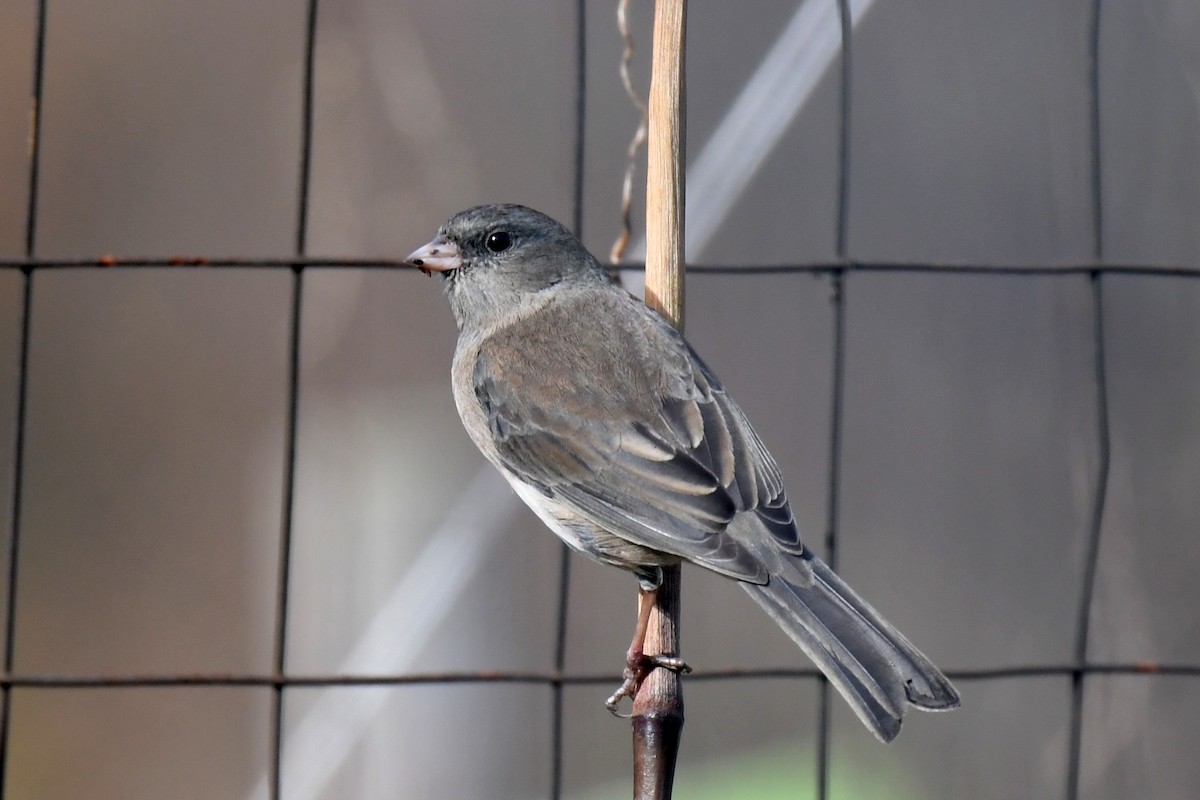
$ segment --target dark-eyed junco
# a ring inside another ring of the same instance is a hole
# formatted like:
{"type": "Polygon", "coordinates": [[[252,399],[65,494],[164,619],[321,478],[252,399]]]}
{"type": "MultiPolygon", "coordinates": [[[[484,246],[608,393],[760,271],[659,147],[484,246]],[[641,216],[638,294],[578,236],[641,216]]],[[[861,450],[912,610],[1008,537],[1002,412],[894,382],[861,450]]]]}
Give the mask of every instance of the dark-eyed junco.
{"type": "Polygon", "coordinates": [[[943,673],[803,545],[786,498],[779,469],[739,408],[684,338],[655,312],[611,281],[605,270],[568,229],[543,214],[519,205],[482,205],[457,214],[444,224],[434,239],[407,257],[419,269],[439,272],[460,333],[452,367],[453,392],[461,419],[472,440],[535,513],[571,547],[597,560],[635,573],[642,593],[638,628],[627,658],[626,682],[608,702],[613,709],[654,665],[681,666],[676,657],[643,655],[645,621],[664,566],[685,560],[738,581],[829,678],[863,722],[885,742],[897,736],[907,704],[933,711],[957,707],[960,697],[943,673]]]}

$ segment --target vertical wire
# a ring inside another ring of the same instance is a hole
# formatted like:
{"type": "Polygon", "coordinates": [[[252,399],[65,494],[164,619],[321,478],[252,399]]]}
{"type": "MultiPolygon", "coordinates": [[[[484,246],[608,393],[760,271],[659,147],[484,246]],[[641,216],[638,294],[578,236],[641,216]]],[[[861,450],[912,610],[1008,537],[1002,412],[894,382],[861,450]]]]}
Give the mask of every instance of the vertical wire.
{"type": "MultiPolygon", "coordinates": [[[[1110,468],[1111,454],[1104,332],[1102,272],[1096,270],[1091,273],[1093,360],[1093,378],[1096,391],[1098,463],[1095,495],[1087,541],[1080,600],[1077,612],[1077,634],[1074,649],[1075,668],[1072,675],[1066,791],[1067,800],[1077,800],[1080,790],[1085,671],[1088,655],[1091,610],[1093,602],[1110,468]]],[[[1101,28],[1101,0],[1094,0],[1092,7],[1089,53],[1091,180],[1093,223],[1093,257],[1098,267],[1103,259],[1103,207],[1102,184],[1099,53],[1101,28]]]]}
{"type": "MultiPolygon", "coordinates": [[[[287,408],[284,475],[277,577],[277,590],[271,710],[271,728],[269,790],[271,800],[280,800],[282,794],[284,691],[292,541],[294,526],[296,464],[304,272],[301,264],[292,267],[288,364],[287,408]]],[[[302,104],[302,125],[299,164],[295,251],[298,258],[306,255],[313,130],[315,52],[318,0],[309,0],[307,7],[302,104]]]]}
{"type": "Polygon", "coordinates": [[[1093,256],[1098,264],[1103,257],[1103,208],[1101,148],[1101,115],[1100,48],[1101,26],[1101,0],[1093,0],[1089,44],[1089,113],[1090,159],[1093,235],[1093,256]]]}
{"type": "Polygon", "coordinates": [[[1105,510],[1111,457],[1104,334],[1102,276],[1099,271],[1091,273],[1091,285],[1093,316],[1093,364],[1096,393],[1098,453],[1099,461],[1096,482],[1096,489],[1086,548],[1081,594],[1078,610],[1076,642],[1074,648],[1075,668],[1072,673],[1072,683],[1066,795],[1069,800],[1076,800],[1079,796],[1084,684],[1090,628],[1090,615],[1098,566],[1103,518],[1105,510]]]}
{"type": "MultiPolygon", "coordinates": [[[[558,800],[562,797],[563,787],[564,717],[564,687],[561,679],[556,677],[551,684],[552,715],[551,728],[551,777],[550,796],[551,800],[558,800]]],[[[556,675],[561,675],[565,667],[566,639],[569,598],[571,552],[564,542],[560,547],[559,579],[554,654],[554,670],[556,675]]]]}
{"type": "Polygon", "coordinates": [[[288,400],[285,440],[284,488],[282,502],[282,514],[277,573],[277,591],[271,712],[270,797],[274,800],[281,799],[284,679],[290,574],[291,547],[293,524],[298,406],[299,363],[303,285],[303,270],[298,266],[292,269],[291,320],[289,333],[288,400]]]}
{"type": "MultiPolygon", "coordinates": [[[[829,476],[827,505],[826,558],[831,569],[837,570],[837,534],[839,525],[841,456],[844,396],[845,344],[845,278],[843,270],[839,268],[832,273],[833,334],[829,460],[828,464],[829,476]]],[[[818,777],[817,798],[824,800],[830,796],[830,783],[832,694],[828,680],[822,674],[820,678],[819,731],[817,755],[818,777]]]]}
{"type": "MultiPolygon", "coordinates": [[[[586,96],[586,0],[576,0],[576,84],[574,174],[572,221],[574,234],[582,239],[583,233],[583,192],[585,160],[586,96]]],[[[552,719],[551,724],[551,775],[550,800],[560,800],[563,790],[564,709],[564,687],[561,680],[555,679],[551,684],[552,719]]],[[[560,545],[559,577],[554,652],[554,672],[560,676],[565,668],[567,625],[569,605],[571,554],[565,543],[560,545]]]]}
{"type": "Polygon", "coordinates": [[[14,663],[14,655],[19,545],[22,508],[26,419],[27,415],[28,372],[32,291],[32,267],[22,269],[23,279],[22,320],[21,327],[13,474],[11,496],[11,520],[10,531],[4,665],[5,680],[0,708],[0,799],[6,796],[9,747],[11,735],[11,710],[13,689],[11,679],[14,663]]]}
{"type": "Polygon", "coordinates": [[[586,0],[576,0],[576,86],[573,207],[572,229],[576,236],[583,238],[583,219],[585,160],[585,153],[587,82],[587,49],[586,0]]]}
{"type": "Polygon", "coordinates": [[[32,258],[36,244],[41,142],[41,126],[46,28],[47,4],[46,0],[38,0],[35,33],[34,63],[32,96],[30,114],[29,160],[30,166],[28,190],[25,248],[26,256],[32,258]]]}
{"type": "MultiPolygon", "coordinates": [[[[842,427],[844,394],[845,300],[845,274],[839,269],[832,273],[833,332],[828,496],[827,500],[826,559],[831,569],[837,569],[842,427]]],[[[851,105],[851,38],[852,22],[848,0],[836,0],[841,38],[838,151],[838,175],[835,250],[838,261],[844,261],[847,255],[850,169],[849,140],[851,105]]],[[[832,715],[832,694],[828,680],[822,675],[820,679],[817,756],[817,796],[819,800],[827,800],[830,794],[832,715]]]]}
{"type": "Polygon", "coordinates": [[[307,252],[308,212],[310,193],[312,149],[314,118],[315,45],[318,11],[318,0],[308,0],[305,37],[304,70],[302,92],[302,125],[298,183],[297,216],[297,229],[295,245],[295,251],[298,256],[304,256],[307,252]]]}
{"type": "Polygon", "coordinates": [[[850,164],[851,84],[851,38],[853,25],[848,0],[837,0],[842,52],[840,62],[838,182],[838,202],[836,226],[836,254],[839,260],[846,258],[847,253],[849,209],[850,164]]]}
{"type": "MultiPolygon", "coordinates": [[[[15,639],[24,474],[25,439],[27,418],[33,275],[32,265],[22,267],[22,304],[18,370],[10,512],[10,521],[3,664],[5,677],[0,704],[0,799],[6,796],[10,746],[13,689],[11,680],[15,659],[15,639]]],[[[25,257],[32,260],[36,247],[37,219],[41,140],[41,109],[43,96],[47,6],[46,0],[38,0],[34,36],[34,57],[30,114],[29,175],[25,237],[25,257]]]]}

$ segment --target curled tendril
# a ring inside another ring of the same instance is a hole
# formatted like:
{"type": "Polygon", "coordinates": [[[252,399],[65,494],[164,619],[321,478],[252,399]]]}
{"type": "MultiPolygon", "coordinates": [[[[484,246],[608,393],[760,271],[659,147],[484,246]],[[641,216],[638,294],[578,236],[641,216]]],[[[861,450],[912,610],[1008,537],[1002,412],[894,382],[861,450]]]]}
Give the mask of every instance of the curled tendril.
{"type": "Polygon", "coordinates": [[[631,212],[632,208],[633,180],[636,171],[638,155],[646,141],[648,128],[648,105],[632,84],[630,65],[634,51],[633,39],[628,26],[628,10],[629,0],[619,0],[617,11],[618,30],[624,43],[624,47],[620,62],[619,73],[625,92],[641,117],[627,150],[627,159],[622,188],[621,205],[621,231],[611,249],[609,258],[612,263],[618,263],[623,257],[632,235],[631,212]]]}

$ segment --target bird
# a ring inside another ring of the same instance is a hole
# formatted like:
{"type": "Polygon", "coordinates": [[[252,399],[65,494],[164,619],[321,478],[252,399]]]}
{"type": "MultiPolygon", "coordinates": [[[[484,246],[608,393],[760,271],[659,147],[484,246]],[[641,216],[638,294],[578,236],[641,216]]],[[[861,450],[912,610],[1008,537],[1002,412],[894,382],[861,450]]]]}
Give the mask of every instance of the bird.
{"type": "Polygon", "coordinates": [[[679,331],[617,283],[568,228],[541,212],[517,204],[485,204],[455,214],[405,261],[429,275],[438,273],[459,332],[450,374],[456,407],[469,438],[537,516],[571,548],[594,560],[632,572],[638,582],[639,612],[620,687],[605,703],[614,712],[653,668],[687,669],[678,655],[644,653],[647,619],[665,566],[687,562],[737,581],[817,666],[861,720],[883,742],[897,737],[906,709],[949,710],[961,704],[959,694],[945,675],[803,543],[787,499],[779,468],[739,406],[679,331]]]}

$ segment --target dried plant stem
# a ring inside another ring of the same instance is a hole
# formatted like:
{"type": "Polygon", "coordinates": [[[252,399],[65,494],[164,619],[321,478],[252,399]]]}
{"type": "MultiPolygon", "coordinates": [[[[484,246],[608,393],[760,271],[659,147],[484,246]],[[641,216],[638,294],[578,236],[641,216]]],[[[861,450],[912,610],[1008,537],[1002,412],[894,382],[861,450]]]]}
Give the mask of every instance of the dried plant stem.
{"type": "MultiPolygon", "coordinates": [[[[646,301],[679,328],[683,325],[685,110],[684,58],[686,0],[658,0],[656,7],[648,128],[646,301]]],[[[649,674],[635,697],[633,709],[634,749],[634,799],[639,800],[670,800],[676,760],[684,718],[679,674],[659,667],[649,674]]],[[[664,570],[664,582],[658,591],[645,642],[645,653],[679,655],[680,570],[678,566],[664,570]]]]}

